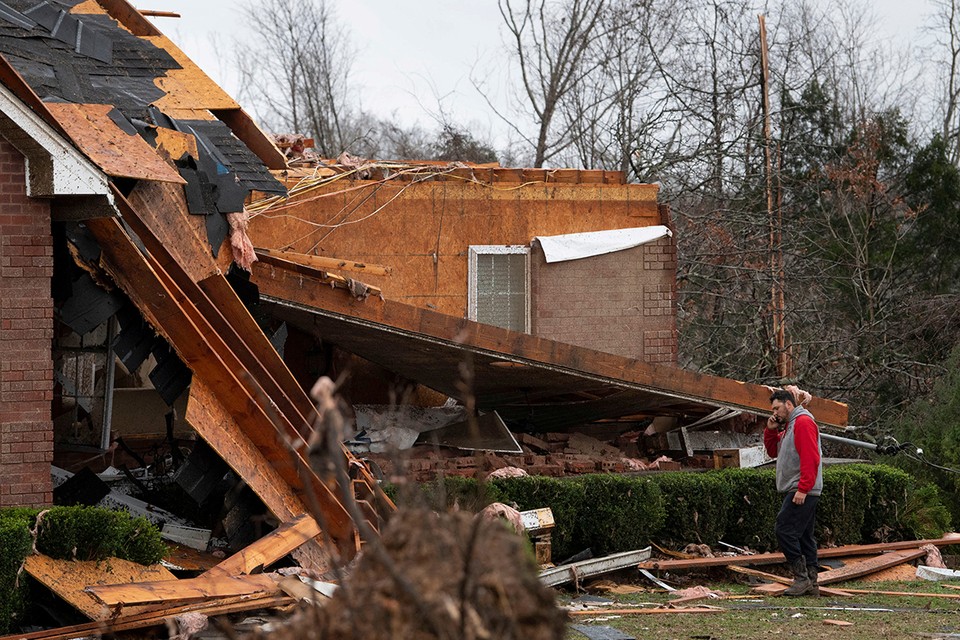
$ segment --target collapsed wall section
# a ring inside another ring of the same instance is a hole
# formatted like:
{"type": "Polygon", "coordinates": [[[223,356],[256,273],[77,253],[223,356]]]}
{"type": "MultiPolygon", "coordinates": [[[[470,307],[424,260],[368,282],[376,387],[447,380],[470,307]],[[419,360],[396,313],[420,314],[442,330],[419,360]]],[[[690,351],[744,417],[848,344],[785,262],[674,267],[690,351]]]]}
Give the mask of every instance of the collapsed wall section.
{"type": "Polygon", "coordinates": [[[29,198],[26,193],[25,158],[6,140],[0,137],[0,506],[24,505],[37,506],[50,504],[52,500],[50,468],[53,454],[53,429],[51,417],[51,403],[53,395],[53,368],[51,348],[53,333],[53,303],[51,295],[51,280],[53,273],[53,245],[49,202],[29,198]]]}

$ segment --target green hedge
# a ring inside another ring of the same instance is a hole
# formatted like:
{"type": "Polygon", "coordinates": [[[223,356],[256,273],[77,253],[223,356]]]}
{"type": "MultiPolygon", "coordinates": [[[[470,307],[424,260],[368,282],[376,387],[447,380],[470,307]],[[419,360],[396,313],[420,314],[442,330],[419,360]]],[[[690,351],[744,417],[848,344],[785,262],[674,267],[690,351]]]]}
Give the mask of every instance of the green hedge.
{"type": "Polygon", "coordinates": [[[725,469],[715,473],[728,485],[731,495],[724,541],[739,546],[747,546],[756,550],[765,551],[775,549],[777,544],[773,529],[774,521],[782,503],[782,497],[776,490],[775,471],[768,469],[725,469]]]}
{"type": "Polygon", "coordinates": [[[732,486],[721,473],[712,471],[703,473],[664,473],[648,476],[659,487],[665,512],[664,525],[651,537],[663,546],[678,547],[693,542],[713,545],[724,538],[728,524],[728,517],[733,504],[732,486]]]}
{"type": "Polygon", "coordinates": [[[817,508],[817,518],[816,537],[819,545],[836,546],[850,544],[858,544],[864,541],[863,532],[866,515],[874,501],[874,481],[864,469],[864,465],[853,465],[849,466],[832,466],[824,469],[824,489],[817,508]]]}
{"type": "MultiPolygon", "coordinates": [[[[761,551],[777,550],[773,526],[783,498],[775,488],[775,470],[726,469],[706,472],[670,472],[639,476],[599,474],[565,478],[531,477],[500,479],[484,484],[470,478],[451,477],[422,487],[416,494],[418,501],[426,498],[433,508],[456,506],[476,511],[494,500],[516,505],[521,510],[551,507],[556,524],[552,539],[554,559],[561,560],[590,547],[596,555],[640,548],[652,542],[677,549],[692,541],[712,545],[720,541],[761,551]]],[[[850,544],[938,537],[950,529],[949,513],[933,485],[918,485],[910,475],[888,466],[861,464],[825,467],[823,492],[817,512],[818,544],[850,544]]]]}
{"type": "Polygon", "coordinates": [[[5,515],[0,509],[0,633],[5,634],[10,632],[15,624],[21,617],[26,605],[26,581],[17,577],[24,558],[30,553],[32,546],[32,539],[28,526],[29,520],[16,514],[5,515]]]}
{"type": "Polygon", "coordinates": [[[577,539],[584,548],[591,548],[595,555],[604,555],[620,551],[634,550],[648,546],[656,533],[662,530],[666,517],[660,487],[651,477],[633,477],[609,474],[597,474],[578,477],[578,482],[583,485],[583,501],[577,519],[577,539]]]}
{"type": "Polygon", "coordinates": [[[8,633],[23,614],[27,603],[26,581],[18,573],[26,557],[32,550],[34,542],[31,530],[37,528],[36,548],[39,552],[58,559],[99,560],[116,557],[144,564],[155,564],[167,551],[157,528],[143,517],[133,517],[128,513],[92,507],[54,507],[47,510],[20,508],[0,509],[0,633],[8,633]]]}

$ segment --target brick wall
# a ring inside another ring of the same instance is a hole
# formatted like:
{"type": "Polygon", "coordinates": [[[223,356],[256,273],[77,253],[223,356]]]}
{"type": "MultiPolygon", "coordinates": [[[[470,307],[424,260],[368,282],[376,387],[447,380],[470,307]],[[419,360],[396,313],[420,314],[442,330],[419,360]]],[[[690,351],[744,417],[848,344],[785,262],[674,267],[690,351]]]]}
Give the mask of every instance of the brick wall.
{"type": "Polygon", "coordinates": [[[531,302],[532,332],[538,336],[649,362],[675,365],[677,361],[676,308],[676,248],[673,238],[669,237],[627,250],[583,259],[547,264],[538,244],[531,250],[531,302]]]}
{"type": "Polygon", "coordinates": [[[51,347],[53,330],[53,303],[51,297],[51,282],[53,267],[50,209],[47,202],[26,197],[24,157],[4,139],[0,137],[0,506],[50,504],[52,500],[50,470],[53,452],[53,433],[51,415],[53,384],[51,347]]]}

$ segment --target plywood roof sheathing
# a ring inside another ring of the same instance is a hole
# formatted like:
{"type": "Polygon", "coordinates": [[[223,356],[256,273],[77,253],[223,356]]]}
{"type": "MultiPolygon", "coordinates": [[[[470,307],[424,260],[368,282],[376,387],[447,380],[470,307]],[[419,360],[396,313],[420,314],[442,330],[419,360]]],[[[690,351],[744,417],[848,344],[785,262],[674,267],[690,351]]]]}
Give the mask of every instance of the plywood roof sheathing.
{"type": "Polygon", "coordinates": [[[82,152],[107,174],[112,176],[184,184],[184,180],[177,171],[161,159],[145,140],[136,134],[127,134],[108,115],[115,109],[111,105],[56,103],[46,103],[47,108],[82,152]]]}

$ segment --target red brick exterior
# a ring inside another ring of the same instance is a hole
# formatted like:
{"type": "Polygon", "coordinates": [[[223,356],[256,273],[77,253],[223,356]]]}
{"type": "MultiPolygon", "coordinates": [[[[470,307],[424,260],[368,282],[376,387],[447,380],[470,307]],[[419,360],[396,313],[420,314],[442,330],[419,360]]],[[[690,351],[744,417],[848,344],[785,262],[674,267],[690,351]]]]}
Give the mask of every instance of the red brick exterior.
{"type": "Polygon", "coordinates": [[[53,430],[51,416],[51,404],[53,392],[53,370],[51,349],[53,330],[53,304],[51,296],[51,280],[53,273],[53,254],[50,207],[46,201],[30,199],[26,194],[24,157],[4,139],[0,137],[0,506],[23,505],[41,506],[52,503],[50,467],[53,455],[53,430]]]}
{"type": "Polygon", "coordinates": [[[547,264],[540,246],[535,244],[531,252],[531,322],[533,335],[654,363],[677,365],[676,296],[676,246],[671,236],[654,242],[627,250],[583,259],[547,264]]]}

